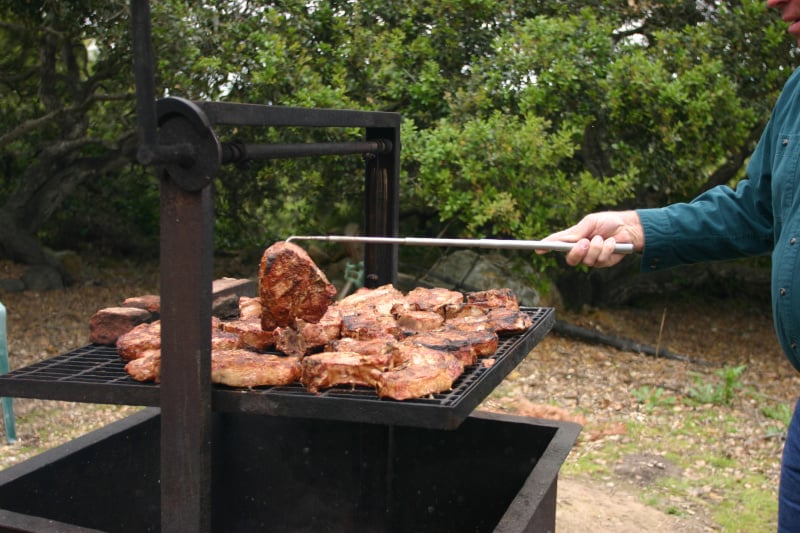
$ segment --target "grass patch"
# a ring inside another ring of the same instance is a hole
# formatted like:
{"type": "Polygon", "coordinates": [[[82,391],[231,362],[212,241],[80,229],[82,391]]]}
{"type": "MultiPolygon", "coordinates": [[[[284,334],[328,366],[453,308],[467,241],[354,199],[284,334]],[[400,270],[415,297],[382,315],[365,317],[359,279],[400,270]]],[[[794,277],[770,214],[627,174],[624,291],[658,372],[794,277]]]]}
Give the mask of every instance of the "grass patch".
{"type": "Polygon", "coordinates": [[[639,484],[634,480],[629,481],[637,486],[641,502],[673,516],[685,516],[698,510],[707,514],[726,532],[749,532],[774,531],[777,512],[777,488],[769,477],[751,466],[760,460],[756,457],[749,457],[747,449],[740,446],[749,436],[741,435],[747,421],[742,414],[733,409],[721,406],[700,406],[689,403],[666,404],[648,394],[645,399],[653,402],[652,409],[643,410],[647,415],[640,420],[627,422],[625,435],[606,439],[601,444],[593,443],[590,451],[564,464],[565,474],[585,475],[608,482],[627,455],[644,453],[662,457],[677,469],[679,475],[666,475],[649,483],[639,484]],[[676,409],[680,414],[680,423],[676,423],[673,413],[676,409]]]}

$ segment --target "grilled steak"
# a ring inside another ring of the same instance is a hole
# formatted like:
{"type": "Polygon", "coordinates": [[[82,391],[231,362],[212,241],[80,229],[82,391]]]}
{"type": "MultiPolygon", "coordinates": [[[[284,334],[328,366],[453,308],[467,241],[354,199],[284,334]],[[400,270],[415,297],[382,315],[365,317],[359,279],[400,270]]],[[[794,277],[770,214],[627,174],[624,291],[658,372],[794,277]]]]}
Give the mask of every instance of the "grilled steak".
{"type": "Polygon", "coordinates": [[[353,352],[323,352],[319,354],[307,356],[302,361],[303,368],[301,381],[309,392],[316,393],[325,388],[329,388],[336,385],[343,385],[375,387],[382,372],[390,368],[392,364],[392,352],[368,355],[353,352]]]}
{"type": "Polygon", "coordinates": [[[395,305],[406,306],[406,300],[402,292],[392,286],[388,284],[373,289],[365,288],[361,288],[341,300],[336,304],[343,315],[354,314],[368,312],[381,315],[390,315],[395,305]]]}
{"type": "Polygon", "coordinates": [[[342,322],[342,317],[340,309],[335,306],[331,306],[319,321],[315,323],[305,321],[301,319],[297,320],[295,328],[303,339],[308,349],[316,349],[324,346],[332,340],[339,338],[341,334],[342,322]]]}
{"type": "Polygon", "coordinates": [[[275,338],[275,348],[282,353],[290,356],[299,357],[306,355],[308,348],[303,338],[298,333],[296,329],[288,327],[279,327],[274,330],[275,338]]]}
{"type": "Polygon", "coordinates": [[[149,322],[153,319],[153,314],[145,309],[130,307],[111,307],[99,310],[90,318],[89,325],[89,342],[104,345],[114,346],[119,337],[141,324],[149,322]]]}
{"type": "Polygon", "coordinates": [[[473,304],[462,304],[460,305],[452,305],[445,308],[445,317],[447,321],[457,318],[470,317],[485,317],[487,312],[486,308],[473,304]]]}
{"type": "Polygon", "coordinates": [[[213,383],[221,384],[235,387],[249,387],[287,385],[293,383],[299,379],[302,370],[299,358],[282,356],[271,354],[261,354],[243,349],[212,351],[211,364],[211,379],[213,383]]]}
{"type": "Polygon", "coordinates": [[[448,319],[445,323],[447,327],[467,332],[487,331],[494,331],[494,328],[488,318],[488,314],[485,312],[478,316],[462,316],[448,319]]]}
{"type": "Polygon", "coordinates": [[[384,335],[367,339],[357,339],[346,337],[330,341],[325,348],[325,352],[353,352],[366,355],[379,355],[386,352],[396,340],[391,334],[384,335]]]}
{"type": "Polygon", "coordinates": [[[156,316],[160,314],[160,295],[144,295],[142,296],[126,298],[121,305],[123,307],[132,307],[146,310],[156,316]]]}
{"type": "Polygon", "coordinates": [[[393,345],[394,358],[404,362],[390,370],[380,373],[375,386],[379,397],[400,400],[423,397],[436,393],[444,392],[451,389],[455,381],[463,372],[463,367],[459,360],[450,353],[410,343],[404,342],[393,345]]]}
{"type": "Polygon", "coordinates": [[[469,292],[465,294],[466,303],[482,307],[488,309],[505,308],[519,310],[519,303],[516,294],[509,288],[502,288],[498,289],[491,289],[483,291],[479,291],[469,292]]]}
{"type": "Polygon", "coordinates": [[[444,324],[444,317],[440,314],[434,311],[429,311],[405,309],[397,315],[397,325],[405,332],[411,334],[417,332],[429,331],[441,328],[444,324]]]}
{"type": "Polygon", "coordinates": [[[262,329],[260,318],[246,318],[235,320],[222,322],[221,327],[222,331],[238,336],[241,340],[242,347],[249,347],[259,351],[264,351],[275,347],[275,338],[274,331],[266,331],[262,329]]]}
{"type": "Polygon", "coordinates": [[[216,350],[233,349],[245,347],[246,344],[241,336],[235,333],[214,328],[216,329],[212,329],[211,338],[211,347],[212,351],[216,350]]]}
{"type": "Polygon", "coordinates": [[[500,335],[506,335],[519,334],[527,330],[533,325],[530,316],[521,311],[507,308],[497,308],[488,310],[487,317],[493,329],[500,335]]]}
{"type": "Polygon", "coordinates": [[[356,314],[346,314],[342,316],[341,336],[359,339],[366,339],[381,336],[388,334],[396,337],[400,336],[402,332],[395,318],[390,315],[382,315],[373,313],[369,311],[356,314]]]}
{"type": "Polygon", "coordinates": [[[160,381],[160,374],[161,352],[159,348],[142,351],[138,357],[127,362],[125,366],[125,370],[134,380],[141,381],[153,381],[157,383],[160,381]]]}
{"type": "Polygon", "coordinates": [[[262,311],[260,298],[256,297],[251,297],[243,296],[239,298],[238,306],[239,310],[239,319],[247,320],[248,319],[259,319],[260,321],[262,311]]]}
{"type": "MultiPolygon", "coordinates": [[[[141,324],[118,338],[116,343],[117,351],[123,361],[130,361],[141,357],[153,350],[161,350],[161,321],[155,321],[151,323],[141,324]]],[[[242,339],[237,335],[231,332],[220,330],[221,322],[217,317],[212,317],[211,338],[212,349],[226,349],[237,348],[243,345],[242,339]]]]}
{"type": "Polygon", "coordinates": [[[406,296],[406,302],[415,309],[421,310],[434,311],[444,316],[447,308],[457,307],[464,304],[464,296],[462,293],[443,288],[432,288],[418,287],[408,292],[406,296]]]}
{"type": "Polygon", "coordinates": [[[423,332],[407,338],[404,342],[450,353],[456,357],[465,367],[475,364],[478,358],[494,354],[499,344],[498,336],[492,330],[474,331],[464,331],[454,328],[446,327],[435,331],[423,332]]]}
{"type": "Polygon", "coordinates": [[[118,338],[116,342],[117,352],[124,361],[129,361],[143,356],[146,351],[155,349],[160,351],[161,341],[160,333],[161,331],[161,324],[159,320],[154,322],[140,324],[118,338]]]}
{"type": "Polygon", "coordinates": [[[259,295],[262,307],[261,321],[263,330],[272,330],[276,328],[293,326],[298,318],[308,322],[317,322],[326,312],[336,293],[336,289],[303,249],[291,243],[278,242],[266,249],[261,259],[259,267],[259,295]]]}

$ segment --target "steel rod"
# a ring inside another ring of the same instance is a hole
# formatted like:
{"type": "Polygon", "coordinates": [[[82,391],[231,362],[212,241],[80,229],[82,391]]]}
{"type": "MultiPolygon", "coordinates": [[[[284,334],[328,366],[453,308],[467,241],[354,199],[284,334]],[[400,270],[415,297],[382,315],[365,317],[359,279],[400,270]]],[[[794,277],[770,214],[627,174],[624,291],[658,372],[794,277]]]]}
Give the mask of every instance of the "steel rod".
{"type": "MultiPolygon", "coordinates": [[[[325,236],[291,236],[285,241],[302,240],[340,242],[372,244],[392,244],[416,246],[451,247],[468,247],[502,249],[533,250],[542,250],[568,252],[574,247],[574,243],[555,241],[529,240],[437,238],[393,237],[329,235],[325,236]]],[[[614,253],[629,254],[633,253],[633,244],[621,243],[615,246],[614,253]]]]}
{"type": "Polygon", "coordinates": [[[321,155],[347,155],[373,153],[387,153],[392,151],[392,143],[387,140],[378,139],[369,141],[313,143],[265,144],[252,144],[232,142],[223,144],[222,163],[232,163],[249,160],[261,160],[265,159],[303,157],[321,155]]]}

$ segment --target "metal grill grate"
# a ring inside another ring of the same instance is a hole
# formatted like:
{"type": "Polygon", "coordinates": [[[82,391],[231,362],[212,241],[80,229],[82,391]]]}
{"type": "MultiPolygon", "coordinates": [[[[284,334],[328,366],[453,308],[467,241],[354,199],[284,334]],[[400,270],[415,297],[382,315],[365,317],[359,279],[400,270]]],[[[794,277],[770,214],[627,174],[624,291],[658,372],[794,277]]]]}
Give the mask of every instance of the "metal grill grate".
{"type": "MultiPolygon", "coordinates": [[[[372,388],[337,386],[312,395],[300,384],[249,389],[239,389],[216,385],[213,389],[214,410],[232,412],[236,411],[287,416],[297,416],[448,429],[456,427],[525,357],[551,329],[556,319],[553,308],[523,308],[533,321],[533,326],[523,334],[501,338],[492,366],[472,365],[459,377],[450,391],[421,398],[399,401],[379,398],[372,388]]],[[[159,384],[138,382],[129,378],[114,346],[88,345],[0,376],[0,396],[11,396],[82,402],[153,406],[159,406],[159,384]]]]}

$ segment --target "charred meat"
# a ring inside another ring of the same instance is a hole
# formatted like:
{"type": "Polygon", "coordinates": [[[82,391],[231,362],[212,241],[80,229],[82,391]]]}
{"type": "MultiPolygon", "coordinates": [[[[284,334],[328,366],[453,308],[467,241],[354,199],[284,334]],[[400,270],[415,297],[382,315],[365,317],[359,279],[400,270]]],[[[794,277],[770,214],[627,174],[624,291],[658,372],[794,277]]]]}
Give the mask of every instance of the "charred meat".
{"type": "Polygon", "coordinates": [[[299,358],[258,353],[244,349],[212,351],[211,364],[211,379],[213,383],[221,384],[233,387],[249,387],[286,385],[296,382],[301,374],[301,366],[299,358]]]}
{"type": "Polygon", "coordinates": [[[298,318],[308,322],[317,322],[324,315],[336,294],[336,289],[314,262],[305,250],[294,244],[285,242],[278,242],[266,249],[261,259],[259,267],[259,293],[262,309],[261,315],[262,329],[269,331],[277,327],[286,327],[293,326],[298,318]]]}
{"type": "Polygon", "coordinates": [[[305,357],[302,362],[303,370],[301,380],[309,392],[316,393],[320,390],[338,385],[377,387],[381,374],[392,366],[392,352],[367,355],[354,352],[324,352],[305,357]]]}
{"type": "Polygon", "coordinates": [[[404,342],[393,345],[394,359],[403,362],[390,370],[381,373],[376,384],[376,390],[379,397],[400,400],[425,397],[432,394],[444,392],[450,390],[456,380],[463,372],[463,367],[460,361],[450,353],[432,349],[416,344],[404,342]]]}

